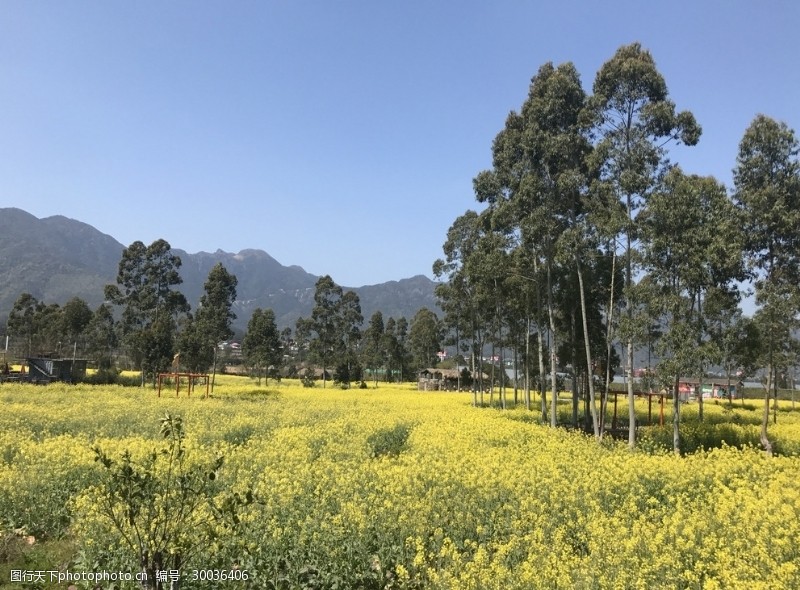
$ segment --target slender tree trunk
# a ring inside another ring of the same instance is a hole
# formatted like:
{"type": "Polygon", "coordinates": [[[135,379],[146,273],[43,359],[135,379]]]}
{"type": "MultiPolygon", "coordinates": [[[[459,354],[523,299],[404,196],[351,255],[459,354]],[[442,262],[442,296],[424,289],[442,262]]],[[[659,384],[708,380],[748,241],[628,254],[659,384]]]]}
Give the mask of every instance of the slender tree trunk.
{"type": "Polygon", "coordinates": [[[484,351],[485,342],[482,337],[483,335],[479,330],[479,337],[478,344],[479,348],[478,359],[478,373],[480,393],[480,404],[483,408],[485,404],[485,385],[484,380],[482,352],[484,351]]]}
{"type": "Polygon", "coordinates": [[[595,438],[599,440],[600,436],[600,431],[595,400],[595,394],[593,380],[591,345],[589,335],[583,275],[580,263],[576,258],[576,264],[579,283],[579,287],[581,306],[584,341],[586,360],[589,400],[593,430],[595,438]]]}
{"type": "Polygon", "coordinates": [[[547,270],[547,303],[550,333],[550,360],[551,382],[551,409],[550,424],[554,429],[557,425],[557,402],[558,398],[557,377],[556,331],[552,297],[551,266],[548,263],[547,270]]]}
{"type": "Polygon", "coordinates": [[[484,395],[485,391],[483,376],[482,354],[484,347],[483,335],[480,328],[476,328],[476,334],[477,338],[474,342],[473,357],[473,383],[476,383],[475,378],[476,370],[477,372],[477,386],[479,390],[480,398],[480,407],[484,407],[485,403],[484,395]],[[475,359],[477,354],[477,366],[475,359]]]}
{"type": "Polygon", "coordinates": [[[577,371],[573,371],[573,375],[571,380],[572,408],[572,416],[573,428],[578,429],[578,411],[579,399],[578,376],[577,371]]]}
{"type": "Polygon", "coordinates": [[[514,338],[513,360],[514,378],[514,407],[516,408],[518,404],[518,397],[519,381],[518,377],[519,373],[518,360],[518,354],[519,342],[518,338],[514,338]]]}
{"type": "MultiPolygon", "coordinates": [[[[547,402],[545,390],[546,390],[546,376],[544,366],[544,342],[542,326],[543,322],[543,313],[542,292],[541,285],[537,283],[536,287],[536,304],[537,326],[538,355],[539,375],[539,382],[538,387],[540,395],[542,422],[543,424],[547,423],[547,402]]],[[[539,269],[537,260],[534,256],[534,272],[538,275],[539,269]]]]}
{"type": "Polygon", "coordinates": [[[215,343],[214,347],[213,364],[212,374],[211,387],[211,393],[215,392],[214,391],[215,380],[217,364],[217,353],[218,347],[215,343]]]}
{"type": "MultiPolygon", "coordinates": [[[[500,375],[499,395],[501,408],[506,410],[505,369],[503,361],[504,352],[503,339],[503,328],[501,319],[499,290],[496,277],[494,283],[495,313],[496,337],[500,344],[500,365],[499,369],[500,375]]],[[[492,393],[494,392],[495,374],[495,346],[493,342],[492,357],[492,393]]]]}
{"type": "Polygon", "coordinates": [[[506,374],[504,360],[504,349],[502,337],[502,328],[501,331],[500,360],[500,396],[502,409],[507,409],[506,386],[506,374]]]}
{"type": "Polygon", "coordinates": [[[457,374],[457,391],[461,392],[461,372],[458,367],[458,358],[460,351],[460,339],[458,325],[458,317],[456,320],[456,329],[455,327],[456,335],[456,364],[455,362],[457,374]]]}
{"type": "Polygon", "coordinates": [[[551,343],[550,359],[551,377],[551,397],[550,424],[554,429],[557,425],[557,406],[558,398],[557,369],[557,357],[554,346],[555,346],[555,338],[551,331],[552,338],[551,343]]]}
{"type": "MultiPolygon", "coordinates": [[[[703,392],[704,370],[704,364],[701,357],[700,361],[699,382],[699,398],[698,417],[701,424],[704,420],[704,403],[703,392]]],[[[698,325],[699,327],[702,317],[702,302],[701,295],[698,291],[697,298],[697,313],[698,325]]],[[[702,345],[702,333],[698,326],[698,351],[702,345]]]]}
{"type": "Polygon", "coordinates": [[[628,398],[629,420],[629,435],[628,442],[630,450],[635,448],[636,437],[635,436],[636,421],[635,414],[635,406],[634,385],[633,380],[634,374],[633,365],[634,361],[633,340],[629,336],[627,344],[627,357],[628,373],[627,388],[628,398]]]}
{"type": "MultiPolygon", "coordinates": [[[[599,430],[599,414],[595,407],[595,414],[593,417],[590,404],[589,393],[589,388],[588,381],[593,379],[594,375],[588,375],[586,380],[583,385],[584,403],[584,419],[585,429],[587,432],[592,425],[590,422],[593,418],[596,420],[598,429],[596,440],[599,440],[600,431],[599,430]]],[[[595,406],[597,401],[595,396],[595,406]]]]}
{"type": "Polygon", "coordinates": [[[680,433],[679,429],[680,421],[680,394],[679,387],[680,379],[679,374],[676,374],[674,384],[674,393],[673,395],[674,399],[673,410],[673,450],[675,454],[680,454],[680,433]]]}
{"type": "Polygon", "coordinates": [[[473,325],[472,349],[471,362],[471,374],[473,398],[473,407],[477,407],[478,405],[476,378],[475,367],[475,353],[477,346],[475,335],[476,333],[473,325]]]}
{"type": "Polygon", "coordinates": [[[768,429],[770,406],[770,400],[774,370],[771,359],[772,354],[770,349],[770,362],[768,368],[768,374],[766,390],[765,389],[764,405],[761,428],[760,435],[760,441],[768,456],[772,456],[773,452],[773,447],[771,442],[768,437],[768,429]]]}
{"type": "Polygon", "coordinates": [[[573,369],[572,382],[572,418],[573,428],[578,428],[578,410],[579,402],[577,382],[578,376],[576,352],[577,336],[577,328],[576,309],[573,307],[571,311],[571,345],[571,361],[573,369]]]}
{"type": "MultiPolygon", "coordinates": [[[[768,337],[769,338],[768,347],[768,374],[767,383],[764,401],[764,406],[760,436],[760,440],[768,456],[772,456],[773,452],[772,444],[768,437],[768,428],[770,405],[770,397],[772,389],[774,376],[774,336],[771,332],[768,337]]],[[[769,320],[769,326],[774,326],[774,313],[770,307],[769,320]]],[[[772,265],[770,265],[770,270],[772,269],[772,265]]]]}
{"type": "Polygon", "coordinates": [[[547,414],[547,401],[545,381],[546,377],[544,361],[544,345],[543,332],[540,325],[537,328],[537,333],[539,348],[538,352],[539,374],[539,389],[541,401],[542,422],[546,423],[548,419],[547,414]]]}
{"type": "Polygon", "coordinates": [[[492,361],[491,365],[490,386],[490,407],[493,407],[494,390],[495,376],[495,363],[494,359],[495,355],[495,343],[493,339],[491,350],[491,359],[492,361]]]}
{"type": "Polygon", "coordinates": [[[527,411],[531,411],[531,399],[530,376],[530,336],[531,322],[529,314],[526,323],[525,350],[525,361],[524,365],[525,375],[525,402],[527,411]]]}
{"type": "Polygon", "coordinates": [[[704,376],[700,371],[698,379],[698,397],[699,401],[698,410],[698,420],[701,424],[703,421],[703,414],[704,376]]]}
{"type": "Polygon", "coordinates": [[[726,391],[728,398],[728,405],[731,410],[733,406],[731,388],[731,376],[730,369],[726,367],[727,387],[726,391]]]}
{"type": "Polygon", "coordinates": [[[775,370],[775,376],[773,381],[774,383],[773,387],[774,391],[773,408],[773,424],[777,424],[778,395],[777,371],[777,367],[775,370]]]}
{"type": "Polygon", "coordinates": [[[610,389],[611,379],[611,366],[613,346],[613,322],[614,300],[615,285],[616,263],[616,248],[610,248],[612,252],[612,262],[611,279],[609,299],[609,306],[607,316],[606,345],[606,366],[605,385],[600,413],[600,439],[602,440],[605,428],[605,417],[607,413],[607,406],[610,389]]]}
{"type": "MultiPolygon", "coordinates": [[[[626,339],[627,349],[627,369],[629,373],[627,382],[628,394],[629,418],[629,437],[628,442],[630,450],[635,447],[636,437],[635,427],[636,429],[635,403],[633,379],[634,363],[634,347],[633,336],[629,328],[629,333],[626,339]]],[[[630,228],[627,229],[626,236],[626,286],[628,290],[626,303],[629,325],[632,326],[633,322],[633,307],[631,299],[632,295],[632,274],[631,245],[630,228]]],[[[632,210],[631,195],[627,195],[627,210],[629,223],[632,223],[632,210]]]]}

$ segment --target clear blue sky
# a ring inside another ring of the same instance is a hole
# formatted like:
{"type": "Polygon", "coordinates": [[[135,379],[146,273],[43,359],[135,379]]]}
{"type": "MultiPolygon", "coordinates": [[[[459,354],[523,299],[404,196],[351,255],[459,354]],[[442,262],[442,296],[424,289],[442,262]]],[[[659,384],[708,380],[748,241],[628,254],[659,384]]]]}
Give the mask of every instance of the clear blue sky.
{"type": "Polygon", "coordinates": [[[7,0],[0,3],[0,207],[20,207],[39,217],[60,214],[87,222],[125,244],[162,238],[189,252],[256,248],[265,250],[283,264],[296,264],[315,274],[330,274],[339,285],[357,286],[430,273],[452,220],[475,204],[471,179],[491,164],[490,145],[509,112],[523,104],[531,77],[544,62],[575,62],[589,91],[598,68],[622,45],[638,40],[651,51],[679,109],[691,109],[704,128],[699,146],[671,152],[686,171],[713,175],[729,185],[738,143],[755,114],[762,112],[800,130],[800,3],[791,1],[593,2],[273,1],[63,1],[7,0]]]}

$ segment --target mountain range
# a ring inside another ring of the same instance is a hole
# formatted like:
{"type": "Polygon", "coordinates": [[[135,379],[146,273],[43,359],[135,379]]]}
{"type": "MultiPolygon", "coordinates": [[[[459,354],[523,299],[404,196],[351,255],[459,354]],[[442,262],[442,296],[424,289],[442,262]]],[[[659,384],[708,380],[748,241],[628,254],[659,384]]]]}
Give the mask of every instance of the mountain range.
{"type": "MultiPolygon", "coordinates": [[[[0,318],[6,318],[18,296],[27,291],[40,301],[61,304],[76,296],[85,300],[93,309],[103,302],[103,286],[115,282],[119,263],[125,246],[112,237],[85,223],[59,215],[40,219],[18,208],[0,208],[0,318]]],[[[234,326],[240,330],[244,329],[255,308],[272,308],[279,328],[292,327],[298,317],[310,315],[313,305],[314,287],[318,277],[297,266],[284,266],[262,250],[248,249],[233,254],[219,250],[212,253],[202,252],[191,254],[173,247],[182,262],[180,273],[184,282],[178,287],[195,309],[209,272],[218,262],[238,278],[237,295],[234,310],[237,316],[234,326]]],[[[384,317],[405,317],[410,320],[422,306],[439,312],[434,292],[436,283],[422,275],[413,277],[379,284],[343,289],[355,291],[359,296],[365,323],[375,311],[381,311],[384,317]]]]}

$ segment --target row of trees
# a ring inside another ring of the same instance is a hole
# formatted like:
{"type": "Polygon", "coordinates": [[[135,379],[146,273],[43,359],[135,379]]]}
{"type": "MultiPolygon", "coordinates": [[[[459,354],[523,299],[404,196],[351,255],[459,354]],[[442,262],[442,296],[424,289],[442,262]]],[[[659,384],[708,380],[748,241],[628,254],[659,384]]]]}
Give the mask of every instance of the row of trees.
{"type": "Polygon", "coordinates": [[[327,275],[320,278],[315,285],[314,306],[308,318],[298,317],[293,338],[289,327],[279,333],[272,310],[256,309],[250,319],[242,345],[243,353],[247,363],[259,378],[286,372],[312,377],[307,373],[316,367],[324,388],[331,374],[334,381],[346,387],[353,381],[366,382],[370,377],[377,386],[378,379],[400,381],[413,377],[418,369],[434,366],[438,361],[437,353],[442,349],[443,328],[436,314],[425,308],[419,310],[410,323],[403,317],[384,320],[382,312],[376,311],[371,317],[365,330],[358,295],[352,291],[345,291],[327,275]]]}
{"type": "MultiPolygon", "coordinates": [[[[123,251],[116,283],[105,287],[106,302],[92,312],[85,301],[75,297],[62,307],[56,304],[46,305],[27,293],[20,296],[9,317],[8,331],[26,343],[21,353],[27,356],[41,353],[63,356],[68,352],[92,356],[105,376],[113,376],[114,362],[119,350],[123,350],[129,367],[141,370],[143,379],[168,370],[177,352],[181,369],[192,372],[203,372],[215,366],[219,343],[232,337],[237,280],[220,263],[210,270],[197,310],[193,312],[179,289],[181,262],[165,240],[157,240],[148,246],[136,241],[123,251]]],[[[420,310],[410,324],[405,318],[383,320],[381,312],[375,312],[364,332],[359,298],[354,291],[345,292],[327,275],[316,283],[313,309],[310,317],[297,319],[295,340],[289,327],[279,332],[272,309],[256,309],[251,316],[242,343],[243,360],[258,379],[289,372],[321,367],[324,386],[331,368],[336,380],[344,384],[367,378],[364,367],[376,382],[379,376],[401,380],[410,377],[416,369],[431,366],[438,361],[436,353],[441,349],[442,328],[436,314],[426,309],[420,310]]]]}
{"type": "Polygon", "coordinates": [[[62,307],[57,304],[47,305],[26,292],[20,296],[9,315],[7,331],[23,342],[21,353],[26,356],[42,354],[63,356],[67,353],[91,356],[103,372],[111,375],[120,349],[124,349],[128,366],[142,371],[142,378],[167,370],[179,350],[181,367],[190,371],[203,371],[212,365],[219,342],[232,337],[231,323],[235,316],[231,309],[236,296],[237,279],[219,263],[210,271],[198,308],[194,314],[182,293],[174,288],[182,282],[178,271],[181,265],[180,258],[172,253],[169,242],[158,240],[147,246],[138,240],[124,250],[120,263],[116,283],[105,287],[105,302],[93,312],[81,298],[73,298],[62,307]]]}
{"type": "MultiPolygon", "coordinates": [[[[492,145],[493,165],[474,178],[475,199],[486,207],[480,212],[468,211],[453,222],[444,245],[444,257],[434,264],[434,274],[447,280],[437,288],[445,324],[459,348],[471,349],[475,358],[487,346],[512,348],[529,381],[525,402],[530,406],[530,385],[551,393],[550,423],[556,425],[556,374],[565,365],[574,373],[573,419],[576,423],[581,392],[592,431],[601,439],[605,428],[605,399],[616,366],[628,372],[629,444],[635,445],[634,349],[657,336],[658,374],[661,384],[675,392],[674,445],[679,448],[677,380],[682,376],[703,376],[713,363],[732,371],[764,367],[767,377],[762,443],[771,450],[766,433],[770,393],[778,369],[790,361],[793,342],[790,335],[798,312],[798,272],[800,261],[800,174],[797,137],[786,125],[759,114],[745,133],[737,157],[732,194],[715,178],[687,174],[669,160],[669,145],[696,145],[702,131],[691,112],[677,110],[650,53],[637,44],[621,47],[596,75],[591,96],[585,92],[573,64],[544,64],[531,81],[528,97],[519,111],[512,111],[492,145]],[[738,309],[743,285],[752,285],[759,309],[752,323],[738,309]],[[624,360],[616,357],[616,342],[623,344],[624,360]]],[[[542,395],[542,416],[547,421],[547,397],[542,395]]]]}
{"type": "Polygon", "coordinates": [[[443,329],[436,314],[426,308],[419,310],[410,323],[404,318],[390,318],[384,322],[383,315],[379,310],[372,315],[365,330],[361,329],[363,318],[357,293],[350,291],[344,292],[329,276],[323,276],[316,282],[314,299],[315,305],[309,318],[298,318],[296,325],[296,340],[299,350],[307,351],[308,360],[321,368],[324,386],[327,379],[327,368],[334,367],[334,379],[344,384],[357,380],[364,381],[368,373],[376,383],[380,374],[386,379],[406,380],[419,369],[434,366],[438,360],[437,353],[441,350],[443,329]]]}
{"type": "Polygon", "coordinates": [[[89,355],[97,359],[101,368],[109,368],[113,351],[117,348],[117,335],[114,329],[114,320],[111,308],[107,305],[102,305],[93,312],[83,299],[76,297],[71,299],[62,306],[55,304],[47,304],[38,300],[29,293],[23,293],[16,301],[8,318],[7,327],[8,334],[13,334],[19,343],[17,353],[28,357],[43,351],[58,356],[83,355],[89,355]]]}

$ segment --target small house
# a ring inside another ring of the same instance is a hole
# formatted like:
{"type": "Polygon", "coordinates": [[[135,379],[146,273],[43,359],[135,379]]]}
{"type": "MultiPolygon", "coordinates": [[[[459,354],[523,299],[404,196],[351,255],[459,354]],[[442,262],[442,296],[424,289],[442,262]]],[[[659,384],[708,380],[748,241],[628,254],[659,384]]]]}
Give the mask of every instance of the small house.
{"type": "Polygon", "coordinates": [[[735,379],[730,382],[730,391],[728,391],[728,384],[727,380],[712,379],[708,378],[702,381],[702,392],[699,391],[700,385],[700,380],[696,378],[681,378],[679,381],[679,390],[682,401],[689,401],[697,398],[701,394],[704,399],[721,398],[727,398],[729,394],[733,398],[737,398],[737,382],[735,379]]]}
{"type": "MultiPolygon", "coordinates": [[[[461,390],[470,388],[472,384],[472,377],[470,371],[464,367],[450,369],[428,368],[421,370],[418,374],[418,391],[458,391],[460,386],[461,390]]],[[[483,379],[488,381],[488,376],[483,373],[483,379]]]]}
{"type": "Polygon", "coordinates": [[[75,383],[85,378],[88,360],[84,359],[46,358],[30,357],[26,359],[28,367],[28,376],[27,380],[33,383],[46,384],[55,381],[59,381],[71,383],[75,383]]]}

